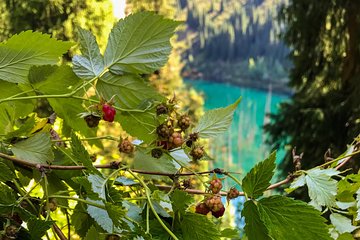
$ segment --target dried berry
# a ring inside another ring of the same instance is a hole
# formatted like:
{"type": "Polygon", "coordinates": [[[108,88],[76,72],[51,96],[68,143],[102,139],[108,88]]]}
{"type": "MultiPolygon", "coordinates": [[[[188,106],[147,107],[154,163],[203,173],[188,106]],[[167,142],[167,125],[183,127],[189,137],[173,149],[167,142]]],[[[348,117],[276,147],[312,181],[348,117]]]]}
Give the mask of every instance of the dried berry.
{"type": "Polygon", "coordinates": [[[161,157],[163,155],[163,151],[161,149],[155,148],[151,150],[151,153],[152,157],[157,158],[157,159],[161,157]]]}
{"type": "Polygon", "coordinates": [[[109,122],[113,122],[116,114],[116,112],[115,108],[110,105],[106,104],[105,103],[102,107],[103,117],[104,120],[109,122]]]}
{"type": "Polygon", "coordinates": [[[197,204],[195,211],[196,213],[200,214],[205,215],[210,212],[210,210],[205,203],[202,202],[202,203],[197,204]]]}
{"type": "Polygon", "coordinates": [[[12,214],[11,218],[14,222],[20,226],[23,222],[21,218],[18,213],[16,213],[16,212],[12,214]]]}
{"type": "Polygon", "coordinates": [[[227,194],[227,198],[228,200],[237,198],[239,196],[239,192],[236,188],[232,187],[228,192],[227,194]]]}
{"type": "Polygon", "coordinates": [[[169,138],[169,143],[170,143],[175,147],[180,147],[182,145],[183,141],[181,134],[182,133],[176,132],[174,132],[174,134],[173,132],[169,138]]]}
{"type": "Polygon", "coordinates": [[[52,198],[49,200],[49,204],[48,204],[50,212],[51,211],[56,211],[57,207],[57,203],[56,199],[52,198]]]}
{"type": "Polygon", "coordinates": [[[120,237],[116,235],[108,235],[106,238],[106,240],[120,240],[120,237]]]}
{"type": "Polygon", "coordinates": [[[192,146],[194,142],[196,142],[199,137],[198,133],[191,133],[189,136],[188,141],[187,139],[186,144],[189,148],[190,147],[192,146]]]}
{"type": "Polygon", "coordinates": [[[205,203],[208,208],[213,212],[217,212],[218,211],[222,208],[224,207],[220,196],[213,196],[206,199],[205,203]]]}
{"type": "Polygon", "coordinates": [[[6,227],[5,231],[5,235],[11,239],[15,239],[17,234],[18,229],[17,228],[17,227],[13,225],[10,225],[6,227]]]}
{"type": "Polygon", "coordinates": [[[167,126],[168,125],[164,123],[158,126],[156,131],[159,136],[163,138],[167,138],[173,133],[173,129],[171,127],[167,126]]]}
{"type": "Polygon", "coordinates": [[[219,193],[222,187],[222,183],[220,179],[214,179],[210,181],[210,185],[209,189],[211,190],[213,194],[215,194],[219,193]]]}
{"type": "Polygon", "coordinates": [[[186,189],[191,187],[191,181],[189,179],[185,179],[184,181],[183,179],[183,187],[186,189]]]}
{"type": "Polygon", "coordinates": [[[123,139],[118,145],[118,148],[120,152],[126,153],[128,154],[133,152],[134,151],[134,147],[133,143],[126,138],[127,139],[123,139]]]}
{"type": "Polygon", "coordinates": [[[88,126],[88,127],[93,128],[97,127],[99,123],[99,122],[101,119],[102,118],[93,114],[90,114],[86,116],[85,115],[84,119],[86,122],[88,126]]]}
{"type": "Polygon", "coordinates": [[[157,115],[168,114],[169,110],[167,106],[166,105],[162,103],[162,104],[157,105],[156,109],[156,113],[157,115]]]}
{"type": "Polygon", "coordinates": [[[220,210],[216,211],[212,211],[212,215],[217,218],[222,217],[223,216],[225,211],[225,207],[223,206],[220,210]]]}
{"type": "Polygon", "coordinates": [[[180,129],[184,131],[190,127],[191,121],[190,117],[187,115],[183,115],[179,117],[178,121],[178,125],[180,129]]]}
{"type": "Polygon", "coordinates": [[[194,161],[196,161],[200,159],[204,156],[204,152],[203,147],[195,146],[197,147],[195,147],[191,150],[189,154],[191,155],[194,161]]]}

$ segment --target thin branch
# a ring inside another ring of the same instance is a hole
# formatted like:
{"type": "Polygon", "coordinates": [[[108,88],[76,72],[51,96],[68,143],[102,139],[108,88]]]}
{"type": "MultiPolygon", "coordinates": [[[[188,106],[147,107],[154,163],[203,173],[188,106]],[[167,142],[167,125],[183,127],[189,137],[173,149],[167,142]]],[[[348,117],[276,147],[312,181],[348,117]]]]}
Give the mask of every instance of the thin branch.
{"type": "MultiPolygon", "coordinates": [[[[6,154],[0,153],[0,157],[11,161],[19,165],[39,169],[65,170],[83,170],[88,168],[86,166],[76,165],[68,165],[70,166],[62,165],[57,165],[41,164],[29,162],[12,156],[6,154]]],[[[224,170],[217,168],[209,171],[198,172],[194,173],[190,172],[186,173],[168,173],[152,171],[148,171],[137,169],[131,169],[131,171],[141,174],[153,175],[173,177],[176,176],[190,176],[198,174],[202,175],[215,173],[220,174],[227,174],[224,170]]],[[[98,165],[94,165],[95,168],[104,169],[117,169],[121,166],[121,162],[116,161],[106,164],[98,165]]]]}
{"type": "MultiPolygon", "coordinates": [[[[290,175],[285,179],[269,186],[265,191],[274,189],[291,182],[294,178],[292,175],[290,175]]],[[[201,190],[193,189],[184,189],[182,190],[191,194],[194,194],[205,195],[210,193],[201,190]]],[[[159,189],[169,191],[172,187],[173,186],[163,185],[156,185],[159,189]]],[[[219,193],[221,196],[226,196],[227,194],[227,192],[223,192],[223,191],[219,193]]],[[[239,196],[245,196],[245,193],[243,192],[239,192],[239,196]]]]}
{"type": "Polygon", "coordinates": [[[53,223],[53,228],[56,233],[61,240],[68,240],[64,234],[61,230],[57,225],[56,223],[53,223]]]}

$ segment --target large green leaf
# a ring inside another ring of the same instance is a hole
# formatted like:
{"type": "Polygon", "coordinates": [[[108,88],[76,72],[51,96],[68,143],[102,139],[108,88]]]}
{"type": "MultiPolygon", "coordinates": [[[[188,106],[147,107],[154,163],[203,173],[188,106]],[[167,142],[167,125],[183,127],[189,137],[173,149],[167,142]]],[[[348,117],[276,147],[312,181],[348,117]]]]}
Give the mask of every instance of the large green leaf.
{"type": "Polygon", "coordinates": [[[100,74],[104,69],[104,61],[94,35],[91,32],[81,28],[79,28],[78,33],[80,41],[82,56],[78,55],[74,56],[72,60],[73,64],[73,69],[76,75],[81,78],[89,80],[95,77],[100,75],[100,74]]]}
{"type": "MultiPolygon", "coordinates": [[[[25,116],[32,112],[33,108],[33,104],[32,101],[7,101],[9,102],[4,102],[0,104],[0,134],[5,134],[10,132],[13,130],[13,126],[15,119],[25,116]]],[[[18,94],[22,93],[22,91],[17,84],[6,82],[0,80],[0,89],[3,89],[3,91],[0,91],[0,100],[5,99],[18,94]]]]}
{"type": "Polygon", "coordinates": [[[83,100],[64,98],[49,98],[48,100],[51,106],[57,114],[57,115],[63,119],[65,124],[75,131],[80,131],[81,134],[87,137],[96,136],[96,129],[89,128],[83,118],[79,117],[79,113],[84,112],[84,108],[82,106],[83,100]]]}
{"type": "Polygon", "coordinates": [[[86,235],[84,239],[85,240],[104,240],[105,238],[105,234],[103,234],[99,233],[99,231],[93,224],[89,230],[86,235]]]}
{"type": "Polygon", "coordinates": [[[44,236],[48,229],[50,229],[53,223],[52,221],[48,221],[37,219],[30,219],[27,223],[28,228],[31,235],[32,239],[41,239],[43,235],[44,236]]]}
{"type": "Polygon", "coordinates": [[[247,196],[251,198],[256,198],[262,196],[263,192],[270,186],[270,182],[273,175],[274,175],[274,171],[276,166],[275,164],[276,156],[276,151],[272,152],[268,158],[263,161],[259,163],[253,168],[251,170],[244,178],[242,181],[242,187],[247,196]]]}
{"type": "Polygon", "coordinates": [[[201,138],[207,138],[214,137],[224,132],[228,129],[231,124],[233,117],[234,112],[239,104],[241,99],[239,98],[237,101],[230,105],[224,108],[220,108],[211,110],[206,112],[205,113],[200,119],[198,124],[193,130],[193,132],[198,132],[201,138]]]}
{"type": "Polygon", "coordinates": [[[194,200],[193,197],[184,191],[183,191],[176,189],[172,194],[171,196],[172,206],[174,212],[178,211],[183,214],[184,214],[186,209],[192,204],[194,200]]]}
{"type": "Polygon", "coordinates": [[[12,179],[16,178],[16,176],[14,172],[8,167],[8,165],[3,162],[0,162],[0,170],[1,168],[0,175],[0,181],[4,182],[14,180],[12,179]]]}
{"type": "Polygon", "coordinates": [[[352,220],[340,214],[336,213],[332,213],[330,216],[331,223],[332,223],[337,231],[341,234],[346,233],[350,233],[359,227],[357,227],[352,225],[352,220]]]}
{"type": "Polygon", "coordinates": [[[220,233],[218,229],[214,223],[205,216],[203,215],[192,213],[186,213],[183,217],[183,218],[181,222],[181,228],[183,235],[183,239],[186,240],[216,240],[220,239],[220,233]]]}
{"type": "Polygon", "coordinates": [[[45,81],[41,81],[36,83],[35,86],[39,91],[45,94],[65,94],[70,92],[77,86],[81,83],[80,79],[76,76],[70,67],[66,65],[63,65],[59,67],[53,68],[53,73],[49,74],[47,69],[43,68],[44,70],[44,74],[48,74],[45,81]]]}
{"type": "Polygon", "coordinates": [[[170,38],[174,33],[175,28],[179,25],[179,22],[163,18],[162,16],[149,12],[139,12],[122,19],[115,25],[110,34],[107,46],[104,54],[105,66],[110,68],[111,72],[121,73],[125,72],[130,73],[150,73],[160,68],[166,63],[171,50],[170,38]]]}
{"type": "Polygon", "coordinates": [[[309,195],[312,201],[311,203],[316,207],[322,206],[326,206],[331,207],[336,205],[335,199],[337,192],[337,181],[331,178],[331,177],[340,173],[340,172],[334,169],[325,169],[315,168],[305,172],[305,175],[300,176],[297,180],[292,183],[290,187],[290,191],[291,191],[306,184],[308,188],[309,195]]]}
{"type": "Polygon", "coordinates": [[[121,124],[124,130],[130,134],[148,143],[156,139],[155,129],[159,124],[155,117],[155,112],[151,110],[142,110],[140,106],[146,100],[154,100],[163,101],[163,97],[152,87],[142,79],[134,75],[130,75],[118,76],[107,72],[98,82],[96,86],[97,90],[107,101],[113,97],[116,106],[125,109],[142,111],[144,112],[122,111],[117,113],[116,118],[121,124]]]}
{"type": "Polygon", "coordinates": [[[245,216],[245,232],[249,240],[269,240],[273,239],[273,238],[269,236],[269,231],[262,220],[261,219],[259,211],[257,207],[254,202],[251,200],[250,201],[246,201],[244,205],[244,208],[241,213],[244,218],[245,216]]]}
{"type": "Polygon", "coordinates": [[[260,214],[260,218],[267,228],[271,237],[277,240],[287,240],[291,239],[293,240],[314,239],[329,240],[331,239],[327,227],[325,218],[321,217],[321,213],[309,205],[304,202],[281,196],[274,196],[262,199],[257,203],[257,207],[260,214]]]}
{"type": "Polygon", "coordinates": [[[13,36],[6,42],[0,45],[0,79],[10,82],[17,83],[26,83],[30,67],[34,65],[52,65],[57,63],[59,59],[73,44],[69,42],[64,42],[51,38],[50,35],[37,32],[26,31],[13,36]]]}
{"type": "Polygon", "coordinates": [[[109,206],[111,205],[109,204],[104,205],[102,201],[96,200],[96,201],[88,199],[86,199],[100,205],[106,206],[106,210],[101,208],[100,208],[90,205],[87,206],[87,211],[90,216],[108,233],[120,233],[123,231],[120,227],[122,222],[118,222],[125,216],[125,211],[119,211],[119,208],[114,208],[109,206]]]}
{"type": "Polygon", "coordinates": [[[13,145],[11,149],[15,156],[28,162],[33,163],[44,164],[53,162],[54,156],[51,145],[50,136],[48,133],[40,132],[29,138],[25,140],[18,142],[13,145]]]}
{"type": "MultiPolygon", "coordinates": [[[[171,158],[164,154],[161,158],[153,158],[150,154],[145,151],[147,150],[140,149],[138,148],[135,153],[134,161],[133,164],[135,169],[137,169],[147,171],[157,172],[170,173],[174,173],[174,175],[177,171],[177,169],[174,164],[174,163],[171,158]]],[[[154,175],[151,177],[156,178],[161,178],[159,177],[154,175]]]]}
{"type": "Polygon", "coordinates": [[[360,187],[357,192],[356,202],[357,210],[357,215],[355,220],[358,221],[360,221],[360,187]]]}

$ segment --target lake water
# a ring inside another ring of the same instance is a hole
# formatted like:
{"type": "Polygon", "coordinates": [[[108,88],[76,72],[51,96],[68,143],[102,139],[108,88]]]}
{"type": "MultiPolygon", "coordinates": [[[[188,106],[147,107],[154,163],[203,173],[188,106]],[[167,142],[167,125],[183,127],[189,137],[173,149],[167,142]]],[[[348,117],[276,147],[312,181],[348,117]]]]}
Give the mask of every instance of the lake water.
{"type": "MultiPolygon", "coordinates": [[[[265,114],[271,112],[273,113],[277,111],[280,102],[287,100],[289,96],[273,93],[270,88],[269,91],[265,91],[236,86],[224,83],[217,83],[206,81],[195,81],[187,80],[186,83],[192,86],[198,91],[203,93],[205,98],[205,110],[226,106],[232,103],[241,96],[242,100],[234,115],[233,122],[230,129],[224,134],[215,140],[211,140],[210,145],[211,147],[209,155],[216,160],[210,162],[210,169],[218,167],[230,171],[239,172],[243,173],[242,176],[247,172],[258,162],[264,159],[269,153],[269,146],[264,143],[266,139],[262,126],[270,120],[265,114]]],[[[278,153],[277,163],[281,160],[284,153],[280,150],[278,153]]],[[[226,186],[232,185],[232,182],[225,182],[226,186]]]]}

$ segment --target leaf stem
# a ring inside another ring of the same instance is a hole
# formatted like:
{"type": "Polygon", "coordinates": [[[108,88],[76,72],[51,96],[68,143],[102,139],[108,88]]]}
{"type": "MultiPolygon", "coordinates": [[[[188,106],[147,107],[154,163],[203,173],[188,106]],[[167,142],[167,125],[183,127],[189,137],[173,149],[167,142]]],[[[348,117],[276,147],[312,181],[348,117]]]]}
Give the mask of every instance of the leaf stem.
{"type": "Polygon", "coordinates": [[[145,192],[147,199],[148,204],[150,207],[153,213],[159,222],[160,224],[169,235],[175,240],[179,240],[176,236],[165,224],[157,213],[152,203],[150,196],[150,190],[144,181],[133,172],[129,169],[128,170],[128,171],[132,176],[138,180],[145,190],[145,192]]]}

